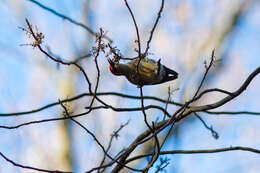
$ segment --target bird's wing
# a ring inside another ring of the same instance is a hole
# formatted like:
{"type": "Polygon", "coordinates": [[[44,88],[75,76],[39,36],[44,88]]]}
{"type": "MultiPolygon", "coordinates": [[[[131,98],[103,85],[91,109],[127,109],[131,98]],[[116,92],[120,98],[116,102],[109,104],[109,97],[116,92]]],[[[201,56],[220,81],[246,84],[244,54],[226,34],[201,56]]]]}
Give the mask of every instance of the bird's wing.
{"type": "MultiPolygon", "coordinates": [[[[148,76],[152,76],[156,74],[157,74],[158,69],[158,65],[157,65],[156,61],[152,60],[153,59],[143,58],[140,63],[139,66],[139,72],[141,75],[148,76]]],[[[138,58],[137,60],[136,60],[133,62],[135,67],[136,68],[138,64],[139,60],[138,58]]]]}
{"type": "Polygon", "coordinates": [[[156,74],[157,74],[158,67],[157,64],[147,62],[143,62],[140,66],[139,71],[141,72],[139,73],[143,73],[147,76],[150,76],[156,74]]]}

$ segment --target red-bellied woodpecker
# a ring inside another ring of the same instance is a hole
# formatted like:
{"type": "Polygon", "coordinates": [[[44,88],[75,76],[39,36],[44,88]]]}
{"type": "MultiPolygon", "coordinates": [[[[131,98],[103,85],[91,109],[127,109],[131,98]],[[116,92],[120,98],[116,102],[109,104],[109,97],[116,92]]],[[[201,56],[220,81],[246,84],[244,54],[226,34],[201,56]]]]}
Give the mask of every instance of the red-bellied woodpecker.
{"type": "Polygon", "coordinates": [[[178,73],[173,70],[170,69],[160,63],[160,60],[156,61],[152,59],[146,58],[142,58],[139,64],[139,59],[136,59],[124,64],[112,61],[111,59],[107,59],[110,65],[110,71],[115,75],[123,75],[127,78],[129,82],[138,86],[159,84],[176,79],[177,79],[178,75],[178,73]],[[137,68],[137,64],[138,66],[138,71],[137,68]]]}

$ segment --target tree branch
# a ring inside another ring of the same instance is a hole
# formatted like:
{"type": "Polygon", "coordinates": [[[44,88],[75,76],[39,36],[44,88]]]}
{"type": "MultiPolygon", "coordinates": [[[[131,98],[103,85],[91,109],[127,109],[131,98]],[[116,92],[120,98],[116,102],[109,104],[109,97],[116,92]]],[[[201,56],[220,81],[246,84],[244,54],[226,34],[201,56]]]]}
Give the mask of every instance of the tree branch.
{"type": "Polygon", "coordinates": [[[35,171],[43,172],[52,173],[71,173],[73,172],[68,172],[56,170],[51,170],[36,168],[37,167],[26,166],[18,163],[12,160],[7,157],[1,152],[0,151],[0,156],[6,160],[8,162],[15,166],[23,169],[27,169],[35,171]]]}
{"type": "MultiPolygon", "coordinates": [[[[128,4],[127,0],[123,0],[125,1],[125,4],[131,15],[132,19],[133,20],[136,31],[137,36],[138,50],[138,55],[141,60],[142,55],[141,57],[142,54],[141,51],[141,46],[139,32],[137,24],[135,18],[131,9],[128,4]]],[[[139,66],[139,63],[138,64],[139,66]]]]}
{"type": "MultiPolygon", "coordinates": [[[[45,6],[39,2],[35,0],[27,0],[33,3],[43,9],[63,19],[63,20],[67,20],[67,21],[71,22],[71,23],[81,27],[88,31],[91,35],[96,36],[97,34],[97,33],[93,31],[90,27],[86,26],[86,25],[74,20],[71,18],[54,10],[46,6],[45,6]]],[[[108,40],[111,44],[113,42],[108,36],[104,36],[104,38],[108,40]]]]}
{"type": "MultiPolygon", "coordinates": [[[[92,110],[105,109],[112,109],[113,111],[120,112],[125,112],[138,111],[142,111],[143,109],[142,107],[136,108],[118,108],[111,106],[98,106],[94,107],[87,107],[85,108],[89,110],[85,112],[79,114],[73,115],[70,117],[74,118],[82,116],[89,114],[92,110]]],[[[28,122],[13,126],[0,126],[0,128],[5,129],[16,129],[25,126],[33,124],[36,124],[48,122],[57,121],[69,119],[70,118],[64,117],[60,117],[62,118],[55,118],[45,119],[41,120],[33,121],[28,122]]],[[[170,117],[170,115],[164,108],[154,105],[149,105],[144,107],[145,110],[153,109],[157,109],[162,111],[164,113],[169,117],[170,117]]]]}
{"type": "Polygon", "coordinates": [[[158,12],[156,20],[152,29],[150,33],[149,40],[148,38],[146,49],[144,53],[145,57],[146,56],[150,47],[150,43],[152,40],[153,35],[156,27],[158,23],[161,16],[162,10],[163,12],[164,4],[164,0],[161,0],[161,6],[159,12],[158,12]]]}
{"type": "MultiPolygon", "coordinates": [[[[110,149],[111,148],[113,139],[116,138],[116,140],[119,136],[119,133],[124,127],[128,125],[130,121],[128,120],[125,124],[121,124],[119,128],[115,131],[113,133],[110,138],[108,146],[106,149],[106,152],[107,154],[110,149]]],[[[106,155],[104,154],[103,158],[100,164],[100,166],[103,166],[104,163],[106,158],[106,155]]],[[[100,172],[104,172],[105,171],[105,167],[104,169],[100,172]]]]}
{"type": "MultiPolygon", "coordinates": [[[[175,154],[200,154],[215,153],[231,151],[235,151],[238,150],[243,151],[247,151],[255,153],[260,154],[260,150],[254,149],[254,148],[238,146],[232,147],[232,146],[230,147],[214,149],[196,150],[178,150],[166,151],[162,151],[161,150],[160,155],[165,155],[170,154],[174,155],[175,154]]],[[[153,155],[151,154],[143,154],[145,155],[141,155],[130,158],[126,161],[126,164],[133,161],[146,157],[153,155]]]]}
{"type": "Polygon", "coordinates": [[[205,128],[209,130],[214,138],[216,139],[220,138],[219,137],[218,133],[214,130],[212,126],[209,127],[206,123],[198,114],[199,113],[194,112],[194,115],[201,121],[205,128]]]}
{"type": "MultiPolygon", "coordinates": [[[[179,121],[183,119],[189,115],[194,112],[205,111],[215,108],[219,107],[230,101],[242,93],[247,87],[256,75],[260,73],[260,66],[256,69],[250,74],[246,80],[237,91],[233,92],[232,95],[229,95],[224,98],[223,99],[212,104],[205,105],[201,106],[191,107],[185,107],[190,103],[188,102],[179,109],[172,115],[171,119],[163,121],[160,122],[155,125],[155,132],[148,130],[139,135],[129,146],[126,150],[124,154],[119,161],[124,164],[127,158],[135,149],[138,145],[145,142],[149,140],[153,137],[153,135],[157,134],[167,127],[167,126],[179,121]]],[[[113,170],[113,172],[117,172],[123,168],[119,165],[117,165],[113,170]]]]}
{"type": "MultiPolygon", "coordinates": [[[[42,111],[51,107],[59,105],[59,102],[53,102],[55,103],[48,104],[42,107],[28,111],[19,112],[7,113],[0,113],[0,116],[6,117],[11,116],[25,115],[27,114],[36,113],[42,111]]],[[[141,97],[139,96],[130,95],[121,93],[113,92],[98,92],[97,91],[96,96],[115,96],[132,99],[141,99],[141,97]]],[[[149,96],[143,96],[143,99],[146,100],[153,100],[158,101],[163,103],[172,104],[180,106],[183,104],[172,101],[168,101],[157,97],[149,96]]],[[[69,102],[77,100],[83,97],[90,96],[94,95],[93,94],[87,93],[83,93],[78,95],[67,99],[61,100],[62,103],[67,102],[69,102]]]]}

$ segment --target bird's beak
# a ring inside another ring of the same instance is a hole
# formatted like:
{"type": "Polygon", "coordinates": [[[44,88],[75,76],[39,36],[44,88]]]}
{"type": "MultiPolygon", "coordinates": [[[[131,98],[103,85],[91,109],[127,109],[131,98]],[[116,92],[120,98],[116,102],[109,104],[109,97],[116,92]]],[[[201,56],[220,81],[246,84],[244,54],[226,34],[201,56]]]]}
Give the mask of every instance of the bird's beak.
{"type": "Polygon", "coordinates": [[[110,65],[114,67],[115,63],[109,58],[107,59],[110,65]]]}

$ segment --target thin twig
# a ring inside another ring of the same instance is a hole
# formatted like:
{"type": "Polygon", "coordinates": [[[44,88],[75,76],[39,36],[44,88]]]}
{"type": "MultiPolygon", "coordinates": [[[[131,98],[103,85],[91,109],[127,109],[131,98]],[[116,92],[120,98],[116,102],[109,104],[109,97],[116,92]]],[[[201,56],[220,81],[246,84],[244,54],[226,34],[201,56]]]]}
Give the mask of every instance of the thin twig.
{"type": "MultiPolygon", "coordinates": [[[[76,21],[73,19],[69,17],[54,10],[46,6],[45,6],[39,2],[35,0],[27,0],[35,4],[41,8],[61,18],[64,20],[66,20],[70,22],[87,30],[91,35],[96,36],[97,34],[97,33],[93,31],[90,27],[86,26],[86,25],[76,21]]],[[[111,44],[113,42],[108,36],[104,36],[104,38],[108,40],[111,44]]]]}
{"type": "Polygon", "coordinates": [[[210,131],[212,135],[215,139],[218,139],[219,137],[218,133],[214,130],[212,126],[210,128],[206,123],[198,114],[199,113],[194,112],[194,114],[202,123],[206,129],[210,130],[210,131]]]}
{"type": "Polygon", "coordinates": [[[260,115],[260,112],[243,111],[204,111],[205,113],[219,115],[226,115],[224,114],[229,115],[239,115],[244,114],[242,115],[246,114],[251,115],[256,115],[256,116],[260,115]]]}
{"type": "MultiPolygon", "coordinates": [[[[158,133],[169,125],[175,123],[173,122],[179,121],[183,119],[187,116],[194,112],[205,111],[219,107],[223,105],[241,94],[247,87],[251,82],[260,72],[260,66],[254,70],[248,77],[238,90],[237,90],[230,95],[227,96],[221,100],[214,103],[201,106],[185,108],[188,104],[188,102],[181,108],[183,109],[178,109],[171,118],[171,119],[157,123],[155,126],[154,132],[147,130],[143,133],[139,135],[136,139],[126,150],[124,154],[119,161],[124,164],[127,158],[135,149],[139,144],[149,140],[153,137],[153,135],[158,133]]],[[[121,170],[123,168],[119,165],[117,165],[113,170],[112,172],[117,172],[121,170]]]]}
{"type": "MultiPolygon", "coordinates": [[[[162,151],[161,150],[160,155],[172,154],[170,155],[179,154],[200,154],[215,153],[231,151],[239,150],[242,151],[247,151],[255,153],[260,154],[260,150],[254,148],[238,146],[232,147],[232,146],[230,147],[214,149],[196,150],[178,150],[166,151],[162,151]]],[[[152,153],[150,154],[146,154],[133,157],[126,160],[126,164],[130,162],[134,161],[138,159],[144,158],[152,155],[152,153]]]]}
{"type": "Polygon", "coordinates": [[[119,53],[118,51],[119,51],[116,47],[112,47],[110,43],[107,44],[107,45],[110,49],[110,51],[114,56],[117,60],[118,61],[122,59],[123,60],[133,60],[138,59],[138,56],[133,58],[122,57],[119,53]]]}
{"type": "Polygon", "coordinates": [[[205,94],[211,92],[218,92],[223,93],[229,95],[233,96],[232,95],[232,93],[225,90],[216,88],[211,88],[213,89],[209,89],[205,90],[198,95],[198,96],[193,98],[191,101],[193,102],[199,99],[205,94]]]}
{"type": "Polygon", "coordinates": [[[10,159],[1,152],[0,151],[0,156],[6,160],[8,162],[15,166],[23,169],[27,169],[35,171],[43,172],[52,173],[74,173],[72,172],[66,172],[68,171],[64,172],[66,171],[52,170],[42,169],[34,167],[28,166],[23,165],[16,162],[10,159]]]}
{"type": "MultiPolygon", "coordinates": [[[[89,92],[92,93],[91,88],[91,83],[84,69],[79,65],[75,63],[73,63],[65,62],[59,59],[57,59],[48,54],[45,50],[43,50],[40,44],[37,44],[36,47],[38,47],[41,52],[44,53],[47,57],[56,62],[64,65],[69,65],[67,66],[73,65],[77,67],[83,74],[85,78],[88,83],[89,88],[89,92]]],[[[26,22],[31,35],[32,35],[36,42],[37,40],[38,42],[38,39],[32,28],[32,26],[29,22],[27,18],[26,21],[26,22]]]]}
{"type": "MultiPolygon", "coordinates": [[[[164,110],[164,108],[154,105],[149,105],[142,108],[143,107],[133,108],[119,108],[111,106],[102,106],[90,107],[86,107],[86,108],[88,111],[78,114],[74,115],[71,115],[72,118],[74,118],[82,116],[89,114],[92,110],[105,109],[110,109],[117,112],[127,112],[138,111],[142,111],[143,109],[147,110],[152,109],[156,109],[161,110],[161,111],[166,113],[166,115],[170,117],[170,114],[164,110]]],[[[28,122],[20,124],[13,126],[0,126],[0,128],[5,129],[16,129],[25,126],[29,125],[42,123],[55,121],[59,121],[68,119],[70,118],[64,117],[58,117],[60,118],[55,118],[45,119],[33,121],[28,122]]],[[[63,101],[62,103],[64,103],[63,101]]]]}
{"type": "Polygon", "coordinates": [[[65,116],[81,127],[83,129],[90,135],[91,135],[94,140],[100,147],[103,151],[106,156],[114,162],[115,162],[126,168],[127,168],[133,171],[139,171],[140,173],[140,170],[129,167],[125,165],[123,165],[119,162],[116,160],[111,156],[107,153],[104,147],[101,143],[91,131],[89,130],[83,125],[72,117],[70,115],[69,111],[68,111],[66,106],[62,103],[60,101],[60,104],[64,110],[65,114],[65,116]]]}
{"type": "Polygon", "coordinates": [[[147,127],[152,131],[153,131],[153,130],[149,124],[147,120],[147,115],[146,115],[144,107],[146,107],[144,105],[143,92],[142,87],[140,87],[140,91],[141,103],[142,110],[144,118],[144,121],[147,127]]]}
{"type": "Polygon", "coordinates": [[[76,58],[76,59],[71,62],[73,63],[77,63],[81,61],[86,58],[88,58],[92,56],[93,55],[89,53],[89,54],[84,55],[76,58]]]}
{"type": "MultiPolygon", "coordinates": [[[[157,123],[154,127],[153,131],[152,131],[149,129],[147,130],[136,138],[136,140],[128,147],[124,153],[120,158],[120,162],[123,163],[124,163],[128,156],[134,151],[136,147],[143,143],[147,142],[148,141],[152,138],[153,138],[160,132],[170,124],[174,124],[176,120],[175,116],[184,110],[185,110],[185,106],[187,105],[187,103],[184,105],[175,112],[173,116],[171,116],[171,119],[157,123]]],[[[119,165],[117,165],[113,170],[112,172],[115,173],[121,170],[123,168],[119,165]]]]}
{"type": "MultiPolygon", "coordinates": [[[[49,108],[55,106],[59,105],[59,102],[55,102],[48,104],[39,108],[28,111],[16,112],[4,113],[0,113],[0,116],[5,117],[14,116],[25,115],[39,112],[49,108]]],[[[113,92],[98,92],[97,91],[96,96],[115,96],[132,99],[141,99],[141,97],[139,96],[130,95],[121,93],[113,92]]],[[[204,111],[205,113],[212,114],[241,114],[256,115],[260,115],[260,112],[246,111],[213,111],[204,111]]],[[[178,102],[170,101],[162,99],[157,97],[149,96],[143,96],[143,99],[146,100],[152,100],[167,104],[170,104],[178,106],[183,106],[183,104],[178,102]]],[[[64,102],[69,102],[77,100],[83,97],[90,96],[92,96],[92,94],[88,93],[83,93],[78,95],[67,99],[61,100],[62,104],[64,102]]],[[[222,89],[219,89],[215,88],[217,89],[212,89],[206,90],[201,93],[195,98],[193,99],[196,100],[200,98],[202,94],[219,90],[219,91],[222,89]]],[[[233,94],[231,93],[226,91],[226,94],[231,95],[233,94]]]]}
{"type": "Polygon", "coordinates": [[[209,71],[209,70],[213,64],[214,60],[214,58],[215,54],[214,56],[215,50],[213,50],[211,55],[211,59],[210,63],[206,69],[206,70],[200,83],[199,88],[198,86],[197,90],[194,95],[192,99],[190,100],[192,100],[196,97],[202,86],[209,71]]]}
{"type": "MultiPolygon", "coordinates": [[[[53,102],[55,103],[51,103],[39,108],[28,111],[19,112],[7,113],[0,113],[0,116],[6,117],[11,116],[15,116],[24,115],[28,114],[35,113],[42,111],[51,107],[59,105],[59,102],[53,102]]],[[[129,95],[121,93],[113,92],[102,92],[98,93],[97,91],[96,96],[115,96],[132,99],[141,99],[141,97],[139,96],[129,95]]],[[[78,95],[67,99],[61,100],[62,104],[64,102],[69,102],[74,101],[86,96],[91,96],[94,94],[87,93],[83,93],[78,95]]],[[[167,103],[167,100],[164,100],[160,98],[151,96],[143,96],[143,99],[146,100],[151,100],[158,101],[163,103],[167,103]]],[[[183,104],[172,101],[169,101],[168,104],[173,104],[179,106],[180,106],[183,104]]]]}
{"type": "MultiPolygon", "coordinates": [[[[49,58],[54,61],[61,64],[71,66],[69,65],[74,65],[76,67],[82,72],[84,77],[86,80],[88,84],[89,93],[93,95],[93,97],[91,103],[92,104],[93,104],[93,100],[96,99],[102,104],[106,106],[108,106],[105,102],[98,98],[95,93],[96,93],[98,85],[98,79],[95,87],[95,91],[93,94],[91,87],[91,83],[85,71],[81,66],[76,63],[72,62],[67,62],[60,60],[62,59],[57,59],[48,54],[45,50],[42,49],[41,45],[42,41],[41,39],[44,38],[42,34],[43,33],[37,33],[35,34],[32,28],[32,26],[29,22],[27,18],[26,21],[26,22],[28,26],[29,32],[32,35],[35,40],[36,41],[32,44],[35,48],[36,47],[49,58]],[[40,39],[37,36],[41,36],[40,39]]],[[[102,39],[102,35],[97,35],[98,38],[102,39]]],[[[98,50],[102,49],[99,44],[98,46],[98,50]]],[[[97,62],[96,65],[98,68],[97,62]]],[[[97,69],[98,71],[100,70],[98,69],[97,69]]],[[[90,109],[89,111],[91,111],[90,109]]]]}
{"type": "MultiPolygon", "coordinates": [[[[168,95],[165,106],[165,110],[167,111],[168,105],[170,101],[171,97],[171,93],[170,86],[168,88],[168,95]]],[[[166,114],[164,114],[163,118],[163,122],[165,120],[166,116],[166,114]]]]}
{"type": "Polygon", "coordinates": [[[150,43],[152,40],[154,32],[161,16],[162,10],[163,12],[164,4],[164,0],[161,0],[161,6],[159,12],[158,12],[156,20],[152,29],[150,33],[149,40],[148,38],[146,49],[144,53],[145,57],[146,56],[150,47],[150,43]]]}
{"type": "Polygon", "coordinates": [[[145,139],[142,140],[138,142],[138,145],[142,144],[148,141],[156,135],[160,133],[163,130],[169,125],[173,126],[177,119],[178,115],[182,115],[186,109],[188,104],[188,102],[186,103],[173,114],[169,120],[161,121],[162,122],[158,123],[158,127],[155,130],[150,136],[145,139]]]}
{"type": "Polygon", "coordinates": [[[124,0],[127,8],[129,11],[131,15],[132,19],[133,20],[136,31],[137,37],[138,49],[138,53],[139,57],[143,57],[140,55],[142,55],[141,50],[141,46],[139,32],[137,24],[135,18],[131,9],[128,4],[127,0],[124,0]]]}
{"type": "Polygon", "coordinates": [[[170,135],[171,133],[172,135],[173,125],[174,125],[172,122],[172,126],[171,124],[170,128],[162,141],[161,146],[160,148],[164,148],[163,147],[166,142],[166,141],[170,135]]]}
{"type": "Polygon", "coordinates": [[[100,27],[100,32],[98,36],[97,34],[97,49],[95,53],[97,54],[94,57],[94,61],[96,66],[97,72],[97,76],[96,83],[93,95],[93,98],[90,103],[89,107],[93,107],[92,106],[96,97],[97,90],[99,85],[100,74],[100,70],[99,68],[97,59],[102,48],[103,48],[102,46],[102,42],[101,44],[103,35],[103,31],[100,27]]]}
{"type": "MultiPolygon", "coordinates": [[[[158,154],[160,150],[160,146],[158,138],[156,134],[154,135],[155,143],[155,147],[157,147],[157,151],[153,157],[153,158],[149,164],[144,168],[143,169],[144,172],[148,171],[150,167],[151,168],[153,166],[154,162],[158,159],[159,155],[158,154]]],[[[153,124],[153,128],[151,127],[150,126],[148,122],[147,121],[147,116],[145,112],[144,106],[143,93],[142,87],[140,87],[141,104],[141,105],[144,118],[144,120],[148,128],[153,132],[154,132],[154,121],[153,124]]]]}
{"type": "MultiPolygon", "coordinates": [[[[154,136],[156,146],[155,144],[156,147],[157,145],[157,151],[159,151],[154,153],[156,154],[154,156],[153,154],[153,158],[149,164],[144,168],[143,167],[143,172],[147,172],[149,168],[151,168],[154,163],[158,158],[159,157],[158,153],[159,153],[160,149],[160,146],[158,138],[156,134],[154,136]]],[[[144,120],[147,126],[150,130],[150,131],[154,132],[154,121],[153,124],[153,128],[151,127],[150,126],[148,122],[147,121],[147,115],[146,115],[144,107],[143,92],[142,85],[140,88],[141,104],[143,114],[144,118],[144,120]]]]}
{"type": "MultiPolygon", "coordinates": [[[[160,148],[160,149],[163,148],[164,145],[167,139],[170,135],[172,131],[173,127],[173,123],[170,128],[162,141],[160,148]]],[[[168,101],[166,104],[165,110],[167,110],[168,102],[169,104],[171,94],[170,87],[168,89],[168,97],[167,101],[168,101]]],[[[165,117],[164,115],[163,121],[165,121],[165,117]]]]}
{"type": "MultiPolygon", "coordinates": [[[[160,149],[160,145],[157,135],[154,135],[155,143],[155,147],[154,145],[155,150],[157,147],[157,151],[154,152],[152,156],[153,156],[153,157],[149,164],[144,168],[143,167],[143,172],[148,172],[148,171],[153,165],[157,160],[159,157],[160,149]]],[[[155,129],[155,125],[153,121],[153,129],[155,129]]]]}
{"type": "MultiPolygon", "coordinates": [[[[121,124],[119,128],[115,131],[113,133],[110,138],[108,146],[106,149],[106,152],[107,154],[110,149],[111,148],[113,139],[115,138],[117,139],[119,135],[119,133],[124,127],[128,125],[130,121],[128,120],[125,124],[121,124]]],[[[101,160],[100,166],[102,166],[104,164],[106,157],[105,153],[103,156],[102,162],[101,160]]],[[[105,171],[105,167],[104,169],[100,172],[104,172],[105,171]]]]}

